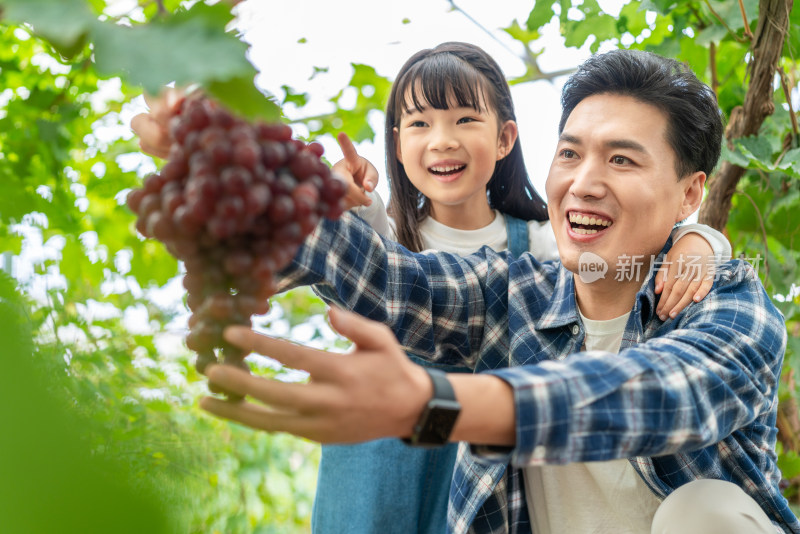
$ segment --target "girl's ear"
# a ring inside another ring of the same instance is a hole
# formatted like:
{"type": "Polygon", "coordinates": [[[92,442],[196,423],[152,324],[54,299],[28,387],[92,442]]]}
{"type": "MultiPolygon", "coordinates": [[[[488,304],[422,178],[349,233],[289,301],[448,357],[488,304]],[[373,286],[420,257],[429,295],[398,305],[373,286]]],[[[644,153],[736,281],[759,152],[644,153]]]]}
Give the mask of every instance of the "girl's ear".
{"type": "Polygon", "coordinates": [[[397,159],[401,164],[403,163],[402,158],[402,152],[400,144],[399,131],[397,127],[393,127],[393,134],[395,150],[395,154],[397,159]]]}
{"type": "Polygon", "coordinates": [[[501,160],[509,154],[513,148],[518,136],[518,129],[515,121],[511,120],[507,120],[502,126],[498,138],[498,147],[496,160],[501,160]]]}

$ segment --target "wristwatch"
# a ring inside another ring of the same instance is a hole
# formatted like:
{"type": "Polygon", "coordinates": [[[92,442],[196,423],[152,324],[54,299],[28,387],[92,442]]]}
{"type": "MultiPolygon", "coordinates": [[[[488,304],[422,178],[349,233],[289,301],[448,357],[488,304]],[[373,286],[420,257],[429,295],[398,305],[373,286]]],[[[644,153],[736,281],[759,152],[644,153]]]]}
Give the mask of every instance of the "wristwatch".
{"type": "Polygon", "coordinates": [[[439,369],[424,368],[431,379],[433,386],[433,395],[424,408],[420,417],[414,427],[412,437],[402,439],[407,444],[420,447],[434,447],[446,444],[452,431],[460,412],[461,407],[455,396],[453,388],[445,373],[439,369]]]}

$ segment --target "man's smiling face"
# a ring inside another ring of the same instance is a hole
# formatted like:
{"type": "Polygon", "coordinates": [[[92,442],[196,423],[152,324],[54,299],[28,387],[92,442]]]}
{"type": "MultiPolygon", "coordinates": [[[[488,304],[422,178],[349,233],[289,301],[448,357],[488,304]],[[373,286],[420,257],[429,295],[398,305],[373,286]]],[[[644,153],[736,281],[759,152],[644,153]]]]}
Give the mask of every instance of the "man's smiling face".
{"type": "Polygon", "coordinates": [[[554,229],[562,262],[570,270],[577,273],[580,256],[585,252],[597,254],[608,263],[612,278],[621,257],[640,257],[646,267],[651,256],[661,250],[675,223],[687,217],[697,208],[705,177],[705,173],[697,172],[679,180],[675,168],[676,154],[667,140],[668,116],[656,107],[631,97],[614,94],[596,94],[581,101],[571,113],[564,126],[549,173],[546,185],[549,215],[554,229]]]}

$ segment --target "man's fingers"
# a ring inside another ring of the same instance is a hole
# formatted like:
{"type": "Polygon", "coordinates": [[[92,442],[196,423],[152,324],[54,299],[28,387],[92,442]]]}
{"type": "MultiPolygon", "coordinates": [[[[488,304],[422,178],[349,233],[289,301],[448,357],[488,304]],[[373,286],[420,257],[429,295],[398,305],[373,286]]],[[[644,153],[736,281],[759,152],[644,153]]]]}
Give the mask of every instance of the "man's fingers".
{"type": "Polygon", "coordinates": [[[211,414],[241,423],[250,427],[271,432],[281,431],[312,439],[318,433],[314,432],[316,417],[300,416],[294,413],[286,413],[273,410],[267,407],[247,402],[232,403],[228,401],[212,397],[203,397],[200,401],[200,407],[211,414]]]}
{"type": "Polygon", "coordinates": [[[248,327],[240,326],[229,326],[224,331],[224,339],[247,352],[254,352],[275,359],[284,365],[293,369],[303,370],[313,374],[324,373],[327,368],[326,361],[331,356],[326,352],[256,333],[248,327]]]}
{"type": "Polygon", "coordinates": [[[245,397],[249,396],[267,405],[281,409],[288,408],[288,412],[296,413],[305,412],[314,412],[316,407],[324,405],[327,389],[323,386],[287,382],[259,377],[237,368],[226,365],[212,364],[206,368],[205,373],[210,383],[228,392],[237,394],[245,397]]]}
{"type": "Polygon", "coordinates": [[[337,136],[337,140],[342,150],[345,159],[349,164],[355,168],[359,165],[359,156],[354,145],[348,135],[341,131],[337,136]]]}
{"type": "Polygon", "coordinates": [[[396,341],[396,338],[389,328],[381,323],[362,317],[352,312],[346,311],[338,307],[332,306],[329,311],[329,316],[331,325],[338,333],[354,342],[361,349],[371,350],[374,349],[378,350],[386,348],[387,340],[396,341]]]}

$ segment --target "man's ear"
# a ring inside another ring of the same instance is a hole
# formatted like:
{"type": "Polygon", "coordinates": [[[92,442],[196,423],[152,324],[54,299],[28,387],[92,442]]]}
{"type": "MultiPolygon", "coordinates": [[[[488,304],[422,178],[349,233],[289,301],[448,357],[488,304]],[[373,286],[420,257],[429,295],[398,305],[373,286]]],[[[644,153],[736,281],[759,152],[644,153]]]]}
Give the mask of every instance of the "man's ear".
{"type": "Polygon", "coordinates": [[[498,147],[496,160],[500,160],[507,156],[513,148],[518,136],[518,128],[515,121],[511,120],[507,120],[502,126],[498,138],[498,147]]]}
{"type": "Polygon", "coordinates": [[[399,132],[398,128],[394,126],[393,131],[393,137],[395,150],[395,154],[397,159],[401,164],[403,163],[402,156],[402,152],[400,143],[399,132]]]}
{"type": "Polygon", "coordinates": [[[697,171],[682,179],[681,183],[683,187],[683,197],[678,218],[676,222],[684,220],[695,212],[699,207],[703,197],[704,189],[704,185],[707,177],[705,173],[701,171],[697,171]]]}

